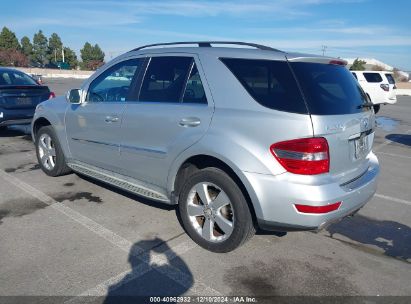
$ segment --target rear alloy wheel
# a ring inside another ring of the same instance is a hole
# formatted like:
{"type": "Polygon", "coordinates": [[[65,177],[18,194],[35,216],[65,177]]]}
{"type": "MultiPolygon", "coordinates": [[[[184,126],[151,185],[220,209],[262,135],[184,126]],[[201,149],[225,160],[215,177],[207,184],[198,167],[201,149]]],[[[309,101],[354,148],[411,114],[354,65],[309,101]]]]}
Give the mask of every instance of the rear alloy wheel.
{"type": "Polygon", "coordinates": [[[246,241],[254,234],[255,230],[250,210],[241,190],[235,182],[223,171],[217,168],[206,168],[190,176],[182,189],[179,201],[179,210],[184,227],[192,239],[201,246],[211,251],[218,252],[226,252],[231,251],[238,247],[246,241]]]}
{"type": "Polygon", "coordinates": [[[36,143],[35,141],[37,157],[39,164],[41,168],[47,175],[52,176],[58,176],[68,174],[71,170],[66,164],[63,152],[53,129],[51,126],[45,126],[38,131],[36,135],[36,143]]]}

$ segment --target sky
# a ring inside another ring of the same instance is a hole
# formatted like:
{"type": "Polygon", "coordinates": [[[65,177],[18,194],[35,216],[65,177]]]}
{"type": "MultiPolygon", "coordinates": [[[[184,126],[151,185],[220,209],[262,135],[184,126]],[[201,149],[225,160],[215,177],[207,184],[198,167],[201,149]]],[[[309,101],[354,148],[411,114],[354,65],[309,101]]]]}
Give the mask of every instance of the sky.
{"type": "Polygon", "coordinates": [[[93,44],[98,43],[105,53],[108,60],[138,46],[151,43],[178,41],[219,40],[245,41],[263,44],[286,51],[293,51],[316,54],[322,54],[322,46],[326,46],[325,55],[346,58],[364,57],[377,59],[406,71],[411,71],[411,0],[298,0],[294,1],[280,0],[262,0],[248,1],[236,0],[205,1],[163,0],[152,1],[142,0],[75,0],[67,1],[49,0],[35,1],[31,0],[3,1],[0,10],[0,27],[6,26],[16,33],[19,40],[25,35],[32,39],[34,33],[41,29],[49,37],[54,31],[61,37],[64,45],[73,49],[78,53],[86,41],[93,44]]]}

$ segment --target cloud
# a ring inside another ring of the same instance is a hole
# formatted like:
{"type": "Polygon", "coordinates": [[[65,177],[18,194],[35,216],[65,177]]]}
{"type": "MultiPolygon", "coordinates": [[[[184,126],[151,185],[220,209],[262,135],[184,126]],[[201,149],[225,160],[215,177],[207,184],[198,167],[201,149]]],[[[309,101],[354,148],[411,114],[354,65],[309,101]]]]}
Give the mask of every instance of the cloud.
{"type": "Polygon", "coordinates": [[[328,47],[341,48],[351,48],[365,47],[398,46],[411,46],[411,37],[393,36],[381,38],[372,38],[364,39],[360,38],[356,39],[291,39],[265,40],[258,40],[259,43],[268,45],[276,48],[291,49],[313,49],[317,48],[319,49],[321,45],[327,45],[328,47]]]}

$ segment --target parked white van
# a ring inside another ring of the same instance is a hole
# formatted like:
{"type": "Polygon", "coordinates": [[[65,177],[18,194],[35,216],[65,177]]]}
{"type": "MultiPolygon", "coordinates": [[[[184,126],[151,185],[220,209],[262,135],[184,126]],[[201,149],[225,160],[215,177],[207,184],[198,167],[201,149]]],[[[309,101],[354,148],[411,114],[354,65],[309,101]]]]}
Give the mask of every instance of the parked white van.
{"type": "Polygon", "coordinates": [[[375,114],[380,110],[380,104],[394,104],[397,102],[395,90],[396,89],[394,77],[392,72],[384,71],[352,71],[353,76],[357,79],[362,88],[368,96],[370,100],[374,105],[375,114]]]}

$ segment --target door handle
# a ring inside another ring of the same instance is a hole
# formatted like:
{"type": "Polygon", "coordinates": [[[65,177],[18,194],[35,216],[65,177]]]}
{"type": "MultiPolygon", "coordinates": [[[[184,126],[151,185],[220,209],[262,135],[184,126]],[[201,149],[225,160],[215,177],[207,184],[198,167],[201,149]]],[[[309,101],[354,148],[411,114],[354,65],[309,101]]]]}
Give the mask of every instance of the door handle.
{"type": "Polygon", "coordinates": [[[195,117],[186,117],[188,118],[183,118],[179,121],[179,125],[183,127],[196,127],[200,125],[201,121],[199,118],[195,117]]]}
{"type": "Polygon", "coordinates": [[[118,122],[119,118],[116,116],[106,116],[105,118],[105,122],[109,123],[118,122]]]}

